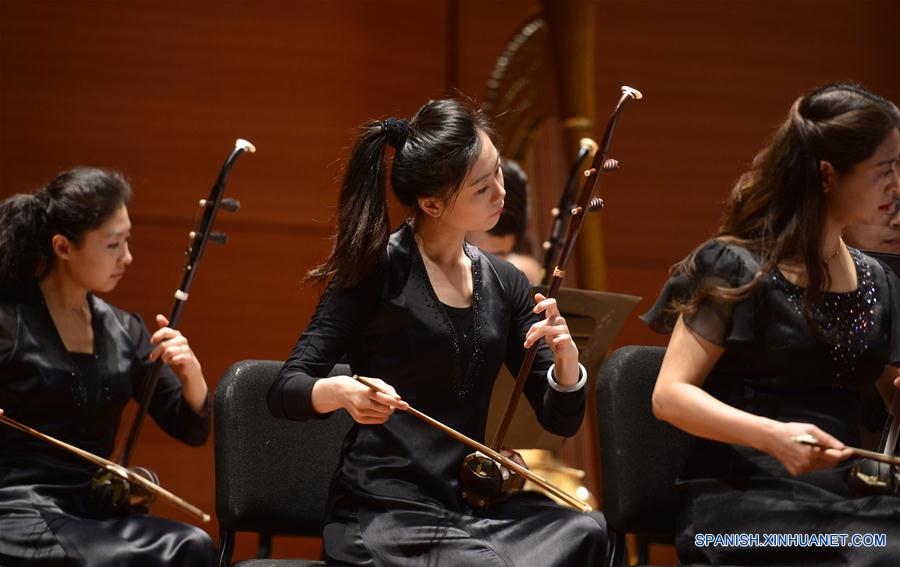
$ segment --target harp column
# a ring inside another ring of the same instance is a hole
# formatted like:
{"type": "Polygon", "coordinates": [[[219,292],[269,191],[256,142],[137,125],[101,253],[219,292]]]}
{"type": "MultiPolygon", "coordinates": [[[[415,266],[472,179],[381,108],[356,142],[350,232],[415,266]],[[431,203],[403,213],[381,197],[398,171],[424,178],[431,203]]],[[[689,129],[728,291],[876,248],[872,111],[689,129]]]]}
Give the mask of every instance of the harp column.
{"type": "MultiPolygon", "coordinates": [[[[596,3],[592,0],[541,0],[543,16],[548,25],[550,49],[558,95],[558,111],[563,131],[565,156],[575,156],[579,148],[579,140],[584,137],[596,137],[595,64],[595,45],[596,3]]],[[[575,253],[578,287],[585,289],[604,290],[606,281],[604,246],[601,215],[588,215],[585,219],[576,247],[575,253]]]]}

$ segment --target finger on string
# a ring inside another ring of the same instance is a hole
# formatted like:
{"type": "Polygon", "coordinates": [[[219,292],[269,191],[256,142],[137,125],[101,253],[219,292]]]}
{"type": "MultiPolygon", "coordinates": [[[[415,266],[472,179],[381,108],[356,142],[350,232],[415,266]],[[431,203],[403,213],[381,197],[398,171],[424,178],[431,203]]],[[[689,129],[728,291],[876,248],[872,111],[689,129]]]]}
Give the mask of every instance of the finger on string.
{"type": "Polygon", "coordinates": [[[150,361],[153,362],[163,354],[166,348],[164,344],[160,344],[155,347],[151,352],[149,358],[150,361]]]}
{"type": "Polygon", "coordinates": [[[557,305],[556,300],[551,298],[543,301],[534,308],[534,312],[539,314],[539,313],[543,312],[546,319],[554,318],[559,316],[559,313],[557,305]]]}
{"type": "Polygon", "coordinates": [[[552,341],[555,344],[561,344],[570,340],[571,340],[571,336],[569,334],[565,333],[561,333],[553,338],[552,341]]]}
{"type": "Polygon", "coordinates": [[[550,326],[541,326],[530,331],[530,337],[531,342],[536,342],[542,338],[548,341],[552,340],[561,331],[558,327],[550,326]]]}
{"type": "Polygon", "coordinates": [[[158,330],[151,336],[151,344],[156,345],[170,340],[180,335],[175,331],[166,327],[158,330]]]}
{"type": "Polygon", "coordinates": [[[173,365],[178,365],[190,361],[190,356],[184,353],[180,353],[172,357],[168,364],[173,365]]]}

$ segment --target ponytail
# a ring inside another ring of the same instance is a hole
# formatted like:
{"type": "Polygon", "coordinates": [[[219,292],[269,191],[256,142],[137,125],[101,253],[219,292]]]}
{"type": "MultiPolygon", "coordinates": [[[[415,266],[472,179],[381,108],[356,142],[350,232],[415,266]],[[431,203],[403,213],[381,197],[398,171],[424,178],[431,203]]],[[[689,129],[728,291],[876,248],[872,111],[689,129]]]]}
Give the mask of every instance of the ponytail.
{"type": "Polygon", "coordinates": [[[387,185],[385,149],[388,144],[388,132],[392,130],[379,121],[370,121],[364,125],[361,133],[352,151],[340,192],[338,211],[338,228],[334,238],[334,246],[328,259],[307,274],[307,280],[322,283],[332,276],[340,285],[349,286],[357,283],[374,268],[383,254],[389,238],[389,224],[386,189],[387,185]]]}
{"type": "Polygon", "coordinates": [[[0,203],[0,297],[8,298],[25,288],[28,284],[45,273],[48,267],[51,251],[49,238],[46,234],[47,224],[45,206],[34,194],[17,194],[0,203]]]}

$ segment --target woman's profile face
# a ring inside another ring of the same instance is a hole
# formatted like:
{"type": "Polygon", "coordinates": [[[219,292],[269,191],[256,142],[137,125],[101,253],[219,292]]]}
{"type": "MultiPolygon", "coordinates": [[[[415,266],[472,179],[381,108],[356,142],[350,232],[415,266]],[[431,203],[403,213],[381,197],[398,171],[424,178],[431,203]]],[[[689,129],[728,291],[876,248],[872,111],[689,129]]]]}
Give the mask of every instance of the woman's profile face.
{"type": "Polygon", "coordinates": [[[895,200],[890,206],[880,207],[878,213],[865,222],[851,224],[844,229],[843,236],[847,244],[860,249],[879,252],[887,252],[900,254],[900,200],[895,200]]]}
{"type": "Polygon", "coordinates": [[[70,245],[66,257],[57,257],[59,269],[77,285],[96,292],[108,292],[114,289],[124,274],[127,266],[132,262],[132,256],[129,249],[131,225],[126,206],[123,205],[99,227],[86,232],[79,245],[70,245]]]}
{"type": "Polygon", "coordinates": [[[503,209],[505,193],[503,177],[500,165],[499,153],[488,135],[479,131],[482,145],[479,157],[463,181],[458,192],[449,199],[445,210],[441,217],[441,221],[465,232],[488,231],[497,224],[503,209]]]}
{"type": "Polygon", "coordinates": [[[900,167],[900,131],[893,129],[880,144],[872,156],[854,166],[852,170],[842,175],[836,175],[828,186],[828,191],[826,195],[829,219],[840,226],[845,227],[852,224],[869,222],[878,216],[879,212],[892,209],[894,200],[900,197],[900,179],[897,172],[900,167]]]}

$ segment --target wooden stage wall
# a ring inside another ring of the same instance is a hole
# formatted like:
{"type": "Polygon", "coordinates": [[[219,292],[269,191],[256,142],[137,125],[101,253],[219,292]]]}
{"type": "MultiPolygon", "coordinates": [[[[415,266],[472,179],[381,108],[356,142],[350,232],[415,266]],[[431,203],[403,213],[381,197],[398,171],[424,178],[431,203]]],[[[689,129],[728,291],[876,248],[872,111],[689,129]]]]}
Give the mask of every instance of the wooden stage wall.
{"type": "MultiPolygon", "coordinates": [[[[424,101],[457,90],[480,101],[493,63],[517,27],[538,11],[538,1],[237,1],[153,2],[0,0],[0,197],[38,187],[58,171],[80,163],[120,169],[137,190],[132,206],[134,264],[110,300],[147,318],[169,309],[198,199],[205,196],[236,136],[254,141],[259,153],[242,157],[233,171],[227,194],[242,201],[241,213],[219,217],[231,240],[226,247],[209,247],[181,325],[201,360],[212,389],[227,366],[240,358],[284,358],[314,309],[317,293],[300,285],[304,273],[327,253],[323,239],[331,231],[341,160],[351,145],[356,126],[370,117],[408,116],[424,101]]],[[[667,268],[713,231],[728,189],[797,96],[816,84],[855,80],[900,101],[898,4],[890,0],[813,2],[617,0],[597,3],[597,114],[602,124],[615,101],[620,83],[639,87],[647,98],[627,109],[613,148],[624,169],[603,183],[608,289],[645,296],[644,309],[664,281],[667,268]]],[[[166,486],[209,511],[214,511],[213,443],[196,450],[173,443],[154,425],[148,426],[135,460],[158,470],[166,486]]],[[[540,140],[541,155],[528,165],[535,181],[535,225],[544,228],[567,167],[557,129],[550,126],[540,140]]],[[[617,343],[662,343],[633,318],[617,343]]],[[[276,556],[318,552],[320,542],[278,540],[276,556]]],[[[235,558],[249,558],[255,541],[241,536],[235,558]]],[[[187,519],[159,505],[157,513],[187,519]]]]}

